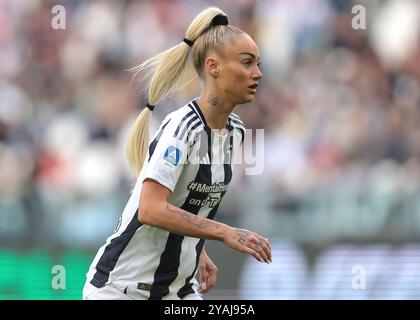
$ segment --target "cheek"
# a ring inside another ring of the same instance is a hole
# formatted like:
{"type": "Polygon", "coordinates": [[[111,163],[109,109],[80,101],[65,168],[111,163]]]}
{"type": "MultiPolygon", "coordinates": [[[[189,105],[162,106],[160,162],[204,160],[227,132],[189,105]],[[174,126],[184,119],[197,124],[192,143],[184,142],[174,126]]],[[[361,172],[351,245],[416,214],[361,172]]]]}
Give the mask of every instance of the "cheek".
{"type": "Polygon", "coordinates": [[[227,91],[231,93],[236,95],[244,92],[244,86],[246,86],[248,82],[246,76],[245,77],[243,73],[236,72],[232,72],[228,79],[229,83],[226,83],[226,85],[227,91]]]}
{"type": "Polygon", "coordinates": [[[246,73],[244,72],[235,72],[233,78],[234,78],[233,81],[238,84],[244,82],[246,82],[247,78],[248,78],[246,73]]]}
{"type": "Polygon", "coordinates": [[[245,69],[244,71],[243,66],[231,65],[224,70],[223,85],[225,93],[236,95],[244,93],[244,86],[247,86],[249,81],[248,82],[249,76],[245,69]]]}

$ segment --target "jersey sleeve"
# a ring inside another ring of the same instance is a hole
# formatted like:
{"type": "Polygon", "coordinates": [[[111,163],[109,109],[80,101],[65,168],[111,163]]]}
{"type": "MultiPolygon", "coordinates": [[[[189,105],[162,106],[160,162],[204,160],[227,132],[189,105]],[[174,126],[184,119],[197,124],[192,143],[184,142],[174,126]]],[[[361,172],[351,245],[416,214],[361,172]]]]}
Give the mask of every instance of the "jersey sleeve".
{"type": "Polygon", "coordinates": [[[148,162],[143,175],[142,180],[143,181],[148,178],[152,179],[156,181],[169,189],[173,192],[177,182],[187,161],[188,148],[188,144],[185,139],[181,139],[181,135],[177,131],[178,123],[172,119],[167,120],[165,119],[163,124],[150,144],[147,157],[148,162]]]}

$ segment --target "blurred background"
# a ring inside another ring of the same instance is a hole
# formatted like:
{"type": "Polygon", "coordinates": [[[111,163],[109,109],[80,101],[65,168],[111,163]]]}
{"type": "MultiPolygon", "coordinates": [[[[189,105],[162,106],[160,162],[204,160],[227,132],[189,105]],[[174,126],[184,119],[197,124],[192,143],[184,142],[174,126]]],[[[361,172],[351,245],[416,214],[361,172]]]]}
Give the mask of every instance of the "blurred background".
{"type": "MultiPolygon", "coordinates": [[[[0,299],[80,299],[86,273],[96,251],[113,231],[128,199],[134,181],[130,174],[125,154],[128,131],[146,101],[127,69],[180,42],[190,22],[204,8],[215,4],[228,14],[230,23],[249,33],[259,46],[264,77],[254,102],[235,109],[249,130],[264,129],[264,172],[259,175],[245,175],[245,165],[237,166],[231,186],[215,219],[235,226],[249,229],[269,237],[273,248],[273,264],[261,264],[216,242],[206,241],[207,250],[220,270],[217,287],[207,295],[207,299],[420,299],[420,2],[415,0],[269,0],[201,1],[185,0],[131,1],[127,0],[83,1],[0,0],[0,299]],[[351,12],[357,4],[365,6],[366,29],[352,29],[352,21],[359,11],[351,12]],[[64,266],[66,273],[65,289],[53,289],[54,266],[64,266]],[[53,29],[51,22],[58,12],[51,12],[56,4],[65,8],[65,29],[53,29]]],[[[166,114],[199,95],[199,86],[191,86],[186,91],[159,104],[153,115],[153,132],[166,114]]]]}

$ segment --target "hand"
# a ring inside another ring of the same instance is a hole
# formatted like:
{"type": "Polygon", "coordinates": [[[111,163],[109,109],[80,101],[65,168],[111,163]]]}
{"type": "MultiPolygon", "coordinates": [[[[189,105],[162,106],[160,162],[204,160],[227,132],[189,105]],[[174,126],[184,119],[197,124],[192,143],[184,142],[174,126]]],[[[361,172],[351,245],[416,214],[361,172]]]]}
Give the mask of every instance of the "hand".
{"type": "Polygon", "coordinates": [[[215,286],[217,277],[218,269],[206,253],[204,248],[200,256],[199,265],[199,286],[198,290],[199,294],[206,293],[209,291],[215,286]]]}
{"type": "Polygon", "coordinates": [[[228,231],[227,231],[223,241],[226,245],[238,251],[250,254],[252,256],[259,261],[268,263],[272,262],[271,249],[268,239],[264,238],[257,234],[248,230],[244,229],[239,229],[231,227],[228,227],[228,231]]]}

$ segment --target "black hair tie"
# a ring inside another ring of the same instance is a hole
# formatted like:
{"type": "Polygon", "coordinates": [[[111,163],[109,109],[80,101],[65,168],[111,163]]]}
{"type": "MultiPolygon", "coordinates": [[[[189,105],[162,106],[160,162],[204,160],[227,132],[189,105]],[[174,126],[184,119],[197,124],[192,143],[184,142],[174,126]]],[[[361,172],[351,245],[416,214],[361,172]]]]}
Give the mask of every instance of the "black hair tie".
{"type": "MultiPolygon", "coordinates": [[[[210,26],[211,27],[219,25],[228,25],[228,20],[227,16],[221,15],[216,15],[212,20],[210,26]]],[[[184,42],[191,47],[192,47],[194,43],[195,42],[184,37],[183,42],[184,42]]]]}
{"type": "Polygon", "coordinates": [[[184,38],[183,41],[191,47],[193,46],[194,42],[186,38],[184,38]]]}
{"type": "Polygon", "coordinates": [[[153,111],[155,107],[156,106],[151,105],[148,103],[147,102],[146,107],[151,111],[153,111]]]}
{"type": "Polygon", "coordinates": [[[217,15],[212,19],[211,26],[224,25],[228,25],[228,20],[227,16],[221,15],[217,15]]]}

